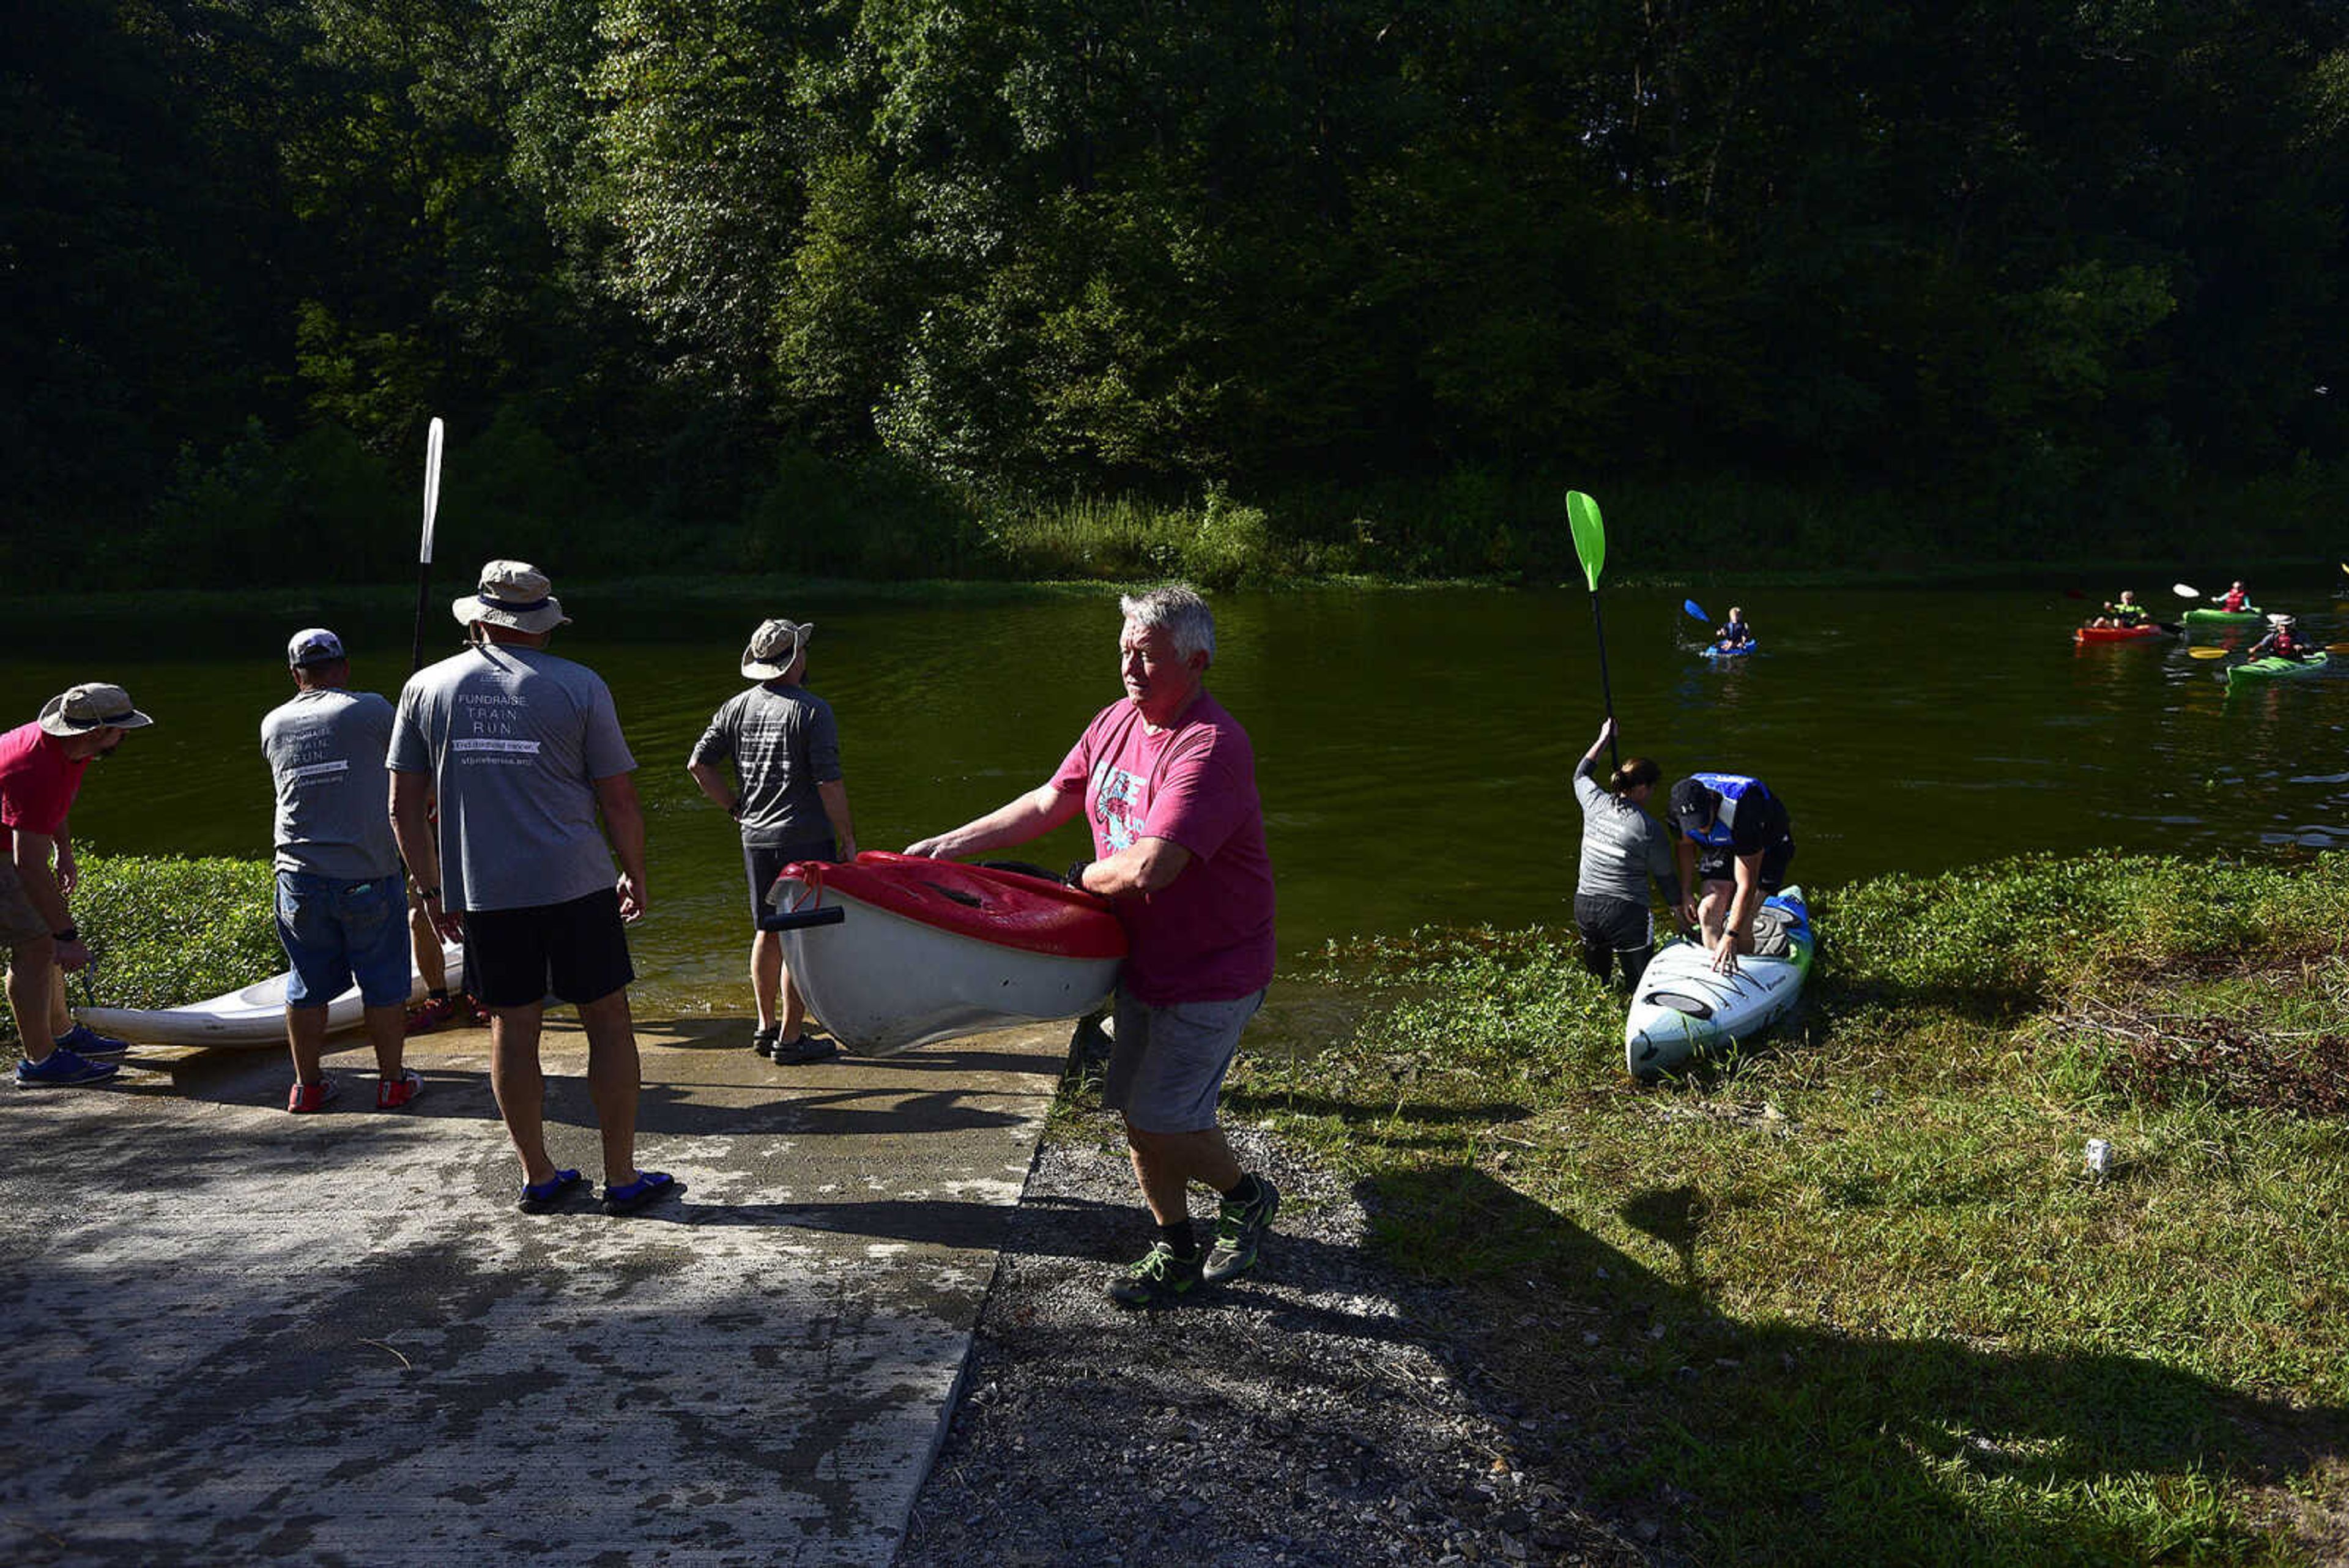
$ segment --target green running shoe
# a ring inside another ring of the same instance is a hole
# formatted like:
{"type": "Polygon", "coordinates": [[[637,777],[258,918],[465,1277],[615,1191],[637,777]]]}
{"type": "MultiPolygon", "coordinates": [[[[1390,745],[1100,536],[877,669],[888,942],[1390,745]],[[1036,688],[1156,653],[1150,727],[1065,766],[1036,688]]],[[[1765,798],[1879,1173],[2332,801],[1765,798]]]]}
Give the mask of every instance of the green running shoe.
{"type": "Polygon", "coordinates": [[[1257,1262],[1259,1242],[1268,1230],[1278,1210],[1279,1193],[1268,1177],[1257,1175],[1257,1196],[1253,1203],[1240,1204],[1226,1199],[1220,1205],[1215,1242],[1205,1263],[1202,1277],[1207,1283],[1219,1283],[1248,1272],[1257,1262]]]}
{"type": "Polygon", "coordinates": [[[1155,1307],[1173,1303],[1197,1288],[1202,1279],[1202,1261],[1195,1253],[1189,1259],[1179,1258],[1165,1241],[1154,1242],[1152,1251],[1106,1288],[1111,1300],[1128,1307],[1155,1307]]]}

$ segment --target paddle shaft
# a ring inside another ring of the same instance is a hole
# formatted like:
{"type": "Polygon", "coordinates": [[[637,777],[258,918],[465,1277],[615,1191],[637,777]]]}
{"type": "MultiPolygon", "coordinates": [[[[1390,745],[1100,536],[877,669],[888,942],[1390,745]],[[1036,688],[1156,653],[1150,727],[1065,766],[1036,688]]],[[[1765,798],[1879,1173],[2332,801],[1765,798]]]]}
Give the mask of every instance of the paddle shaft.
{"type": "Polygon", "coordinates": [[[419,555],[419,566],[411,653],[411,675],[420,670],[423,655],[424,625],[427,613],[444,436],[443,421],[437,416],[429,421],[419,555]]]}
{"type": "MultiPolygon", "coordinates": [[[[1606,717],[1611,722],[1614,718],[1611,699],[1611,691],[1604,640],[1603,616],[1598,592],[1594,587],[1590,597],[1606,717]]],[[[1609,733],[1609,763],[1617,770],[1620,769],[1619,750],[1614,735],[1609,733]]]]}

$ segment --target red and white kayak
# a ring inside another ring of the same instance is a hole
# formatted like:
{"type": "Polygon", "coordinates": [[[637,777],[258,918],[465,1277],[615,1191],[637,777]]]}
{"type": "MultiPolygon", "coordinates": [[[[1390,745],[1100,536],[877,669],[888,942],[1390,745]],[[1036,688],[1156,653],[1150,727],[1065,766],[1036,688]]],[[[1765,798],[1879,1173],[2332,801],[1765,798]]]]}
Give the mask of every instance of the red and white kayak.
{"type": "Polygon", "coordinates": [[[767,898],[772,910],[760,924],[781,934],[786,965],[812,1014],[849,1050],[878,1056],[1012,1023],[1078,1018],[1103,1005],[1113,990],[1127,945],[1123,929],[1105,900],[1047,878],[988,867],[868,850],[853,863],[794,862],[785,867],[767,898]]]}
{"type": "Polygon", "coordinates": [[[2075,629],[2074,636],[2075,647],[2096,643],[2143,641],[2171,634],[2168,629],[2155,623],[2147,622],[2129,627],[2082,627],[2075,629]]]}

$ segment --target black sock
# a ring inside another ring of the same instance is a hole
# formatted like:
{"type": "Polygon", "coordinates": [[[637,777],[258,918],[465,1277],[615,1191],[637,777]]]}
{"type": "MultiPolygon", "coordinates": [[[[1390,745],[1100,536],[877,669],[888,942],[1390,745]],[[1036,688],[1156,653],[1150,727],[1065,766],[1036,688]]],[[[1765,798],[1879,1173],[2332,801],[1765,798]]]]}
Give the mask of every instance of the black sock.
{"type": "Polygon", "coordinates": [[[1227,1201],[1244,1205],[1255,1202],[1259,1196],[1259,1188],[1255,1175],[1251,1173],[1244,1175],[1238,1183],[1221,1195],[1227,1201]]]}
{"type": "Polygon", "coordinates": [[[1160,1237],[1178,1259],[1188,1260],[1197,1255],[1197,1244],[1191,1221],[1187,1216],[1180,1220],[1158,1227],[1160,1237]]]}

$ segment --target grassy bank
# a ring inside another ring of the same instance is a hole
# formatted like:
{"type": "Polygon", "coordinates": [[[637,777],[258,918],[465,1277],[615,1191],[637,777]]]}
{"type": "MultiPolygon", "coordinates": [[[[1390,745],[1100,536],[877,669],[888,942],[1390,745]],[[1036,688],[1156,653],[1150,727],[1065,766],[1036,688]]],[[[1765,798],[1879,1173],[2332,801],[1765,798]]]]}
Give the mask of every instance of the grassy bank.
{"type": "Polygon", "coordinates": [[[1582,974],[1561,931],[1434,935],[1332,953],[1326,980],[1351,993],[1359,1023],[1325,1053],[1250,1059],[1235,1075],[1227,1108],[1311,1143],[1367,1183],[1387,1254],[1410,1270],[1474,1282],[1516,1329],[1488,1347],[1497,1377],[1557,1416],[1599,1501],[1667,1521],[1665,1541],[1701,1562],[2337,1562],[2349,1544],[2349,971],[2341,943],[2349,857],[2295,867],[2030,858],[1965,877],[1881,879],[1817,900],[1823,958],[1805,1021],[1789,1037],[1690,1081],[1641,1091],[1622,1075],[1619,1002],[1582,974]],[[2083,1168],[2087,1138],[2110,1139],[2116,1164],[2101,1181],[2083,1168]]]}
{"type": "MultiPolygon", "coordinates": [[[[1692,571],[1854,580],[2009,574],[2043,564],[2051,540],[2087,560],[2197,562],[2222,537],[2231,568],[2333,558],[2342,466],[2306,461],[2261,479],[2221,481],[2164,466],[2142,474],[2060,475],[2002,463],[1987,483],[1950,477],[1930,492],[1746,475],[1464,465],[1444,472],[1333,483],[1094,493],[995,490],[952,483],[884,458],[831,459],[795,450],[778,454],[771,470],[696,499],[668,489],[649,496],[610,483],[543,438],[516,429],[452,454],[436,537],[444,578],[494,555],[537,560],[566,585],[645,575],[854,581],[1122,582],[1184,576],[1214,589],[1348,579],[1564,582],[1578,575],[1562,500],[1568,483],[1596,494],[1608,515],[1609,581],[1675,578],[1692,571]]],[[[416,476],[364,450],[349,433],[316,432],[279,447],[255,432],[215,468],[191,475],[155,516],[105,535],[109,584],[136,587],[398,585],[410,581],[417,535],[416,476]]]]}
{"type": "MultiPolygon", "coordinates": [[[[132,1008],[169,1007],[217,995],[285,968],[272,913],[274,877],[268,862],[234,859],[102,856],[83,852],[72,910],[93,954],[91,966],[68,979],[68,1001],[132,1008]]],[[[13,1014],[0,1007],[0,1042],[12,1064],[19,1053],[13,1014]]]]}

